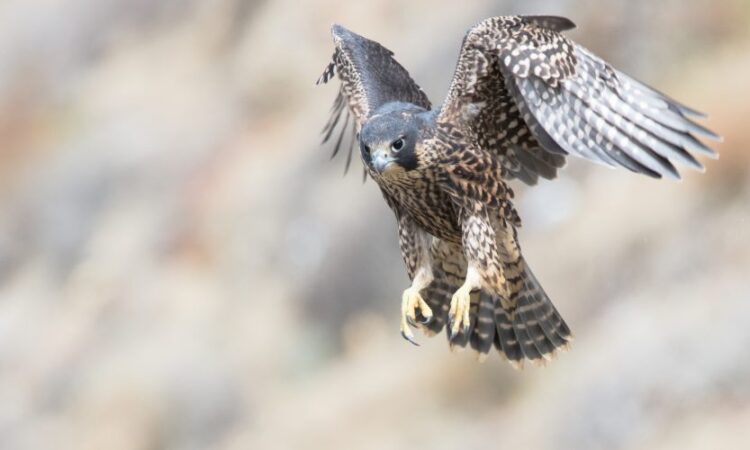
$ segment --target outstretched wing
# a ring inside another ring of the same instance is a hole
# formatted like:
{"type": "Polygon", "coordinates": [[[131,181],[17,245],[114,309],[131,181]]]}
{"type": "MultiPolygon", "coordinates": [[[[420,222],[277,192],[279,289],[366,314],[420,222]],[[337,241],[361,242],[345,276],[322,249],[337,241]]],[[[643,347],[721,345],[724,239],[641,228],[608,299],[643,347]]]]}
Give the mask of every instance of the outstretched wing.
{"type": "Polygon", "coordinates": [[[673,161],[700,170],[704,169],[691,152],[699,152],[715,158],[716,153],[697,139],[696,134],[719,141],[720,137],[689,119],[701,114],[623,74],[584,48],[563,36],[561,32],[575,26],[566,18],[541,16],[504,16],[487,19],[470,30],[464,40],[461,53],[449,92],[438,117],[438,122],[463,124],[479,147],[495,151],[509,175],[533,182],[539,176],[551,179],[564,162],[564,155],[572,154],[611,166],[622,166],[632,171],[659,178],[663,176],[680,178],[673,161]]]}
{"type": "MultiPolygon", "coordinates": [[[[324,143],[330,139],[346,110],[346,115],[334,148],[333,157],[337,154],[347,130],[351,114],[354,118],[352,136],[359,132],[363,123],[382,105],[394,101],[412,103],[430,110],[431,105],[426,95],[410,76],[408,72],[393,58],[393,53],[378,43],[356,34],[339,25],[333,25],[331,31],[334,39],[335,49],[332,60],[316,83],[326,83],[337,73],[341,83],[340,89],[333,106],[330,120],[323,129],[324,143]]],[[[347,169],[351,160],[352,146],[350,146],[347,161],[347,169]]]]}

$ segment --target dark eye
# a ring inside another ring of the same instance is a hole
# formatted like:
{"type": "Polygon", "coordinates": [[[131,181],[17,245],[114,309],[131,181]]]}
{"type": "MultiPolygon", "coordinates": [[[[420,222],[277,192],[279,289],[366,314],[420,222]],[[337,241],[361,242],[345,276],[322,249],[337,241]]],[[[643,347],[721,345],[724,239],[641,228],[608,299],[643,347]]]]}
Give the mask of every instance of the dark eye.
{"type": "Polygon", "coordinates": [[[392,149],[396,152],[400,151],[403,148],[404,144],[405,143],[403,138],[400,138],[398,139],[392,143],[392,149]]]}
{"type": "Polygon", "coordinates": [[[370,155],[371,150],[370,150],[369,146],[365,145],[364,146],[364,151],[366,155],[370,155]]]}

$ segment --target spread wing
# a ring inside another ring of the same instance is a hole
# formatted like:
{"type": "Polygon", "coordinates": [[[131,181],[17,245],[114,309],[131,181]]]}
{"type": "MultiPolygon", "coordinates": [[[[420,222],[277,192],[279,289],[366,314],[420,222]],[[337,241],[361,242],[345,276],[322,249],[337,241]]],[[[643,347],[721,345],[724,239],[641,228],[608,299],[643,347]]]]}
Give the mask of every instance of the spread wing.
{"type": "Polygon", "coordinates": [[[449,93],[438,116],[438,122],[463,124],[480,148],[494,150],[507,174],[533,184],[539,177],[552,178],[563,164],[565,155],[572,154],[610,166],[619,166],[657,178],[664,176],[679,178],[674,161],[699,170],[704,169],[691,152],[699,152],[715,158],[716,153],[697,139],[697,135],[719,140],[719,136],[692,121],[689,117],[702,115],[620,72],[581,46],[564,37],[560,32],[574,28],[574,24],[566,18],[541,16],[504,16],[487,19],[470,30],[466,35],[449,93]]]}
{"type": "Polygon", "coordinates": [[[342,82],[331,112],[331,118],[324,128],[324,143],[330,139],[341,120],[342,115],[346,115],[334,148],[333,156],[337,155],[349,125],[351,115],[353,119],[352,143],[349,148],[346,167],[350,165],[354,137],[368,117],[381,106],[392,101],[399,101],[415,104],[429,110],[431,105],[426,95],[410,76],[408,72],[393,58],[393,53],[378,43],[356,34],[339,25],[333,25],[332,31],[335,47],[333,57],[316,84],[327,83],[336,73],[342,82]]]}

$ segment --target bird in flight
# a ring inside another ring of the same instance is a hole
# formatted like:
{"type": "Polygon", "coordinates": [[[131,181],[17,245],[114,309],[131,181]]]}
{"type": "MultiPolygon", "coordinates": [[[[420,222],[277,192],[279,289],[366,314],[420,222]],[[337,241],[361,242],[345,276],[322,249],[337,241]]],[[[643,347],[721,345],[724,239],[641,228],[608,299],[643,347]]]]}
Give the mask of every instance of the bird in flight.
{"type": "Polygon", "coordinates": [[[506,182],[515,178],[533,186],[539,178],[554,179],[570,154],[613,167],[620,167],[656,178],[680,178],[674,163],[704,170],[693,154],[700,153],[714,158],[718,155],[695,136],[718,140],[719,136],[690,119],[704,115],[624,74],[561,33],[576,27],[568,18],[548,16],[503,16],[486,19],[467,32],[448,93],[442,105],[434,110],[426,95],[386,48],[337,24],[331,28],[336,51],[317,84],[328,82],[337,74],[341,83],[323,139],[330,139],[342,116],[346,115],[333,152],[337,154],[351,117],[365,173],[376,182],[397,219],[400,250],[412,284],[402,294],[400,330],[403,337],[414,344],[413,326],[432,336],[445,328],[451,348],[471,346],[483,360],[493,347],[516,368],[525,361],[544,362],[569,345],[572,333],[522,257],[516,230],[522,224],[512,202],[513,192],[506,182]]]}

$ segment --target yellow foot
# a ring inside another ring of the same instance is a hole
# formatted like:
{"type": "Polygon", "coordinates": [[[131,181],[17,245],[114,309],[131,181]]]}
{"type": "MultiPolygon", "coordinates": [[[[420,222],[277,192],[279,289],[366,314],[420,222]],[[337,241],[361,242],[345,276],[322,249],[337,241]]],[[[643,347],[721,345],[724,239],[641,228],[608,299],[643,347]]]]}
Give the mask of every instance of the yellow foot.
{"type": "Polygon", "coordinates": [[[415,345],[419,345],[414,339],[413,333],[409,325],[416,322],[416,311],[419,310],[425,321],[429,321],[432,317],[432,310],[423,299],[419,293],[419,290],[411,287],[404,291],[402,296],[401,317],[401,333],[404,338],[415,345]]]}
{"type": "Polygon", "coordinates": [[[459,331],[468,329],[470,325],[470,319],[471,289],[470,285],[464,284],[454,294],[451,301],[448,317],[451,328],[451,336],[455,336],[459,331]]]}

